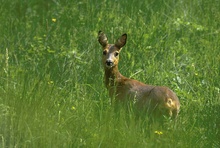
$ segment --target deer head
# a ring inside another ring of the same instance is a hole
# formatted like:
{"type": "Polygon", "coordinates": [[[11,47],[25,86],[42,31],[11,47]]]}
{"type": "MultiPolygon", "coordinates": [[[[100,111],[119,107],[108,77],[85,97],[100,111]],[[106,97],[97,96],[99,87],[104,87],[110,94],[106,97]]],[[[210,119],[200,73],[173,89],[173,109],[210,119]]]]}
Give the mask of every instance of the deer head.
{"type": "Polygon", "coordinates": [[[101,31],[99,31],[98,36],[98,40],[101,45],[102,45],[103,49],[103,56],[102,60],[103,64],[105,67],[106,68],[112,68],[118,65],[119,58],[119,54],[122,47],[126,44],[127,34],[123,34],[115,43],[116,44],[108,44],[108,40],[105,34],[101,31]]]}

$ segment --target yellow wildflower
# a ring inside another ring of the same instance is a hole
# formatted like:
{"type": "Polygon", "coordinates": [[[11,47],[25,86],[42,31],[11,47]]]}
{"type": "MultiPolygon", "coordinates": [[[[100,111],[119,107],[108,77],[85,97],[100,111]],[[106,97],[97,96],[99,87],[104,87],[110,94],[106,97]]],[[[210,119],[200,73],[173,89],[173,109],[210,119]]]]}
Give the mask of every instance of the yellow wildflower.
{"type": "Polygon", "coordinates": [[[71,110],[75,110],[77,109],[73,106],[72,105],[71,110]]]}
{"type": "Polygon", "coordinates": [[[52,21],[55,22],[56,22],[56,18],[52,18],[52,21]]]}
{"type": "Polygon", "coordinates": [[[164,133],[161,131],[155,131],[154,133],[158,135],[162,135],[164,133]]]}

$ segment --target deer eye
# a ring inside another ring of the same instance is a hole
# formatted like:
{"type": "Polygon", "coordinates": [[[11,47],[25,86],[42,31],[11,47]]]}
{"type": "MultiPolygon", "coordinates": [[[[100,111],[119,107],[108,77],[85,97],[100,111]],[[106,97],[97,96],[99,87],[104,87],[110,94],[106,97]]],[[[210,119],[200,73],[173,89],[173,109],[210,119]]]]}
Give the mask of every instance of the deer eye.
{"type": "Polygon", "coordinates": [[[103,52],[103,55],[106,55],[107,53],[107,51],[105,49],[103,52]]]}
{"type": "Polygon", "coordinates": [[[115,52],[115,57],[116,57],[120,54],[118,52],[115,52]]]}

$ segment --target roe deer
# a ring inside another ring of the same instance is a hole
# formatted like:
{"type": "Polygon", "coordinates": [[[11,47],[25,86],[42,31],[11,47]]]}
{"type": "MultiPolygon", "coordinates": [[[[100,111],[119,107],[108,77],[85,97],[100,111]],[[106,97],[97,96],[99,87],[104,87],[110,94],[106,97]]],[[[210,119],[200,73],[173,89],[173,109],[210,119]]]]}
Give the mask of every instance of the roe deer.
{"type": "Polygon", "coordinates": [[[127,38],[127,34],[123,34],[114,44],[109,44],[106,35],[101,31],[99,31],[98,36],[98,42],[102,45],[103,49],[102,63],[103,63],[105,75],[104,78],[106,87],[112,100],[114,97],[118,101],[122,101],[131,100],[135,103],[133,104],[138,107],[138,110],[145,111],[153,116],[164,116],[164,115],[169,117],[176,118],[178,114],[180,107],[179,99],[174,92],[170,89],[166,87],[162,86],[154,86],[145,84],[136,80],[131,79],[127,78],[120,73],[118,69],[119,57],[119,53],[121,49],[126,43],[127,38]]]}

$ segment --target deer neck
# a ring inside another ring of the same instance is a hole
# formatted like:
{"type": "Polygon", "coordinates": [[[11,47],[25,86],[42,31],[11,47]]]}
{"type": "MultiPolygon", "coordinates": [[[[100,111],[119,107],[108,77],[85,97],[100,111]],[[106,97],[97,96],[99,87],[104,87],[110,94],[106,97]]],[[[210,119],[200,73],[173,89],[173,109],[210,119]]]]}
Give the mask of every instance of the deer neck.
{"type": "Polygon", "coordinates": [[[114,86],[116,86],[124,77],[118,70],[118,66],[115,66],[111,68],[105,68],[105,84],[107,88],[114,86]]]}

